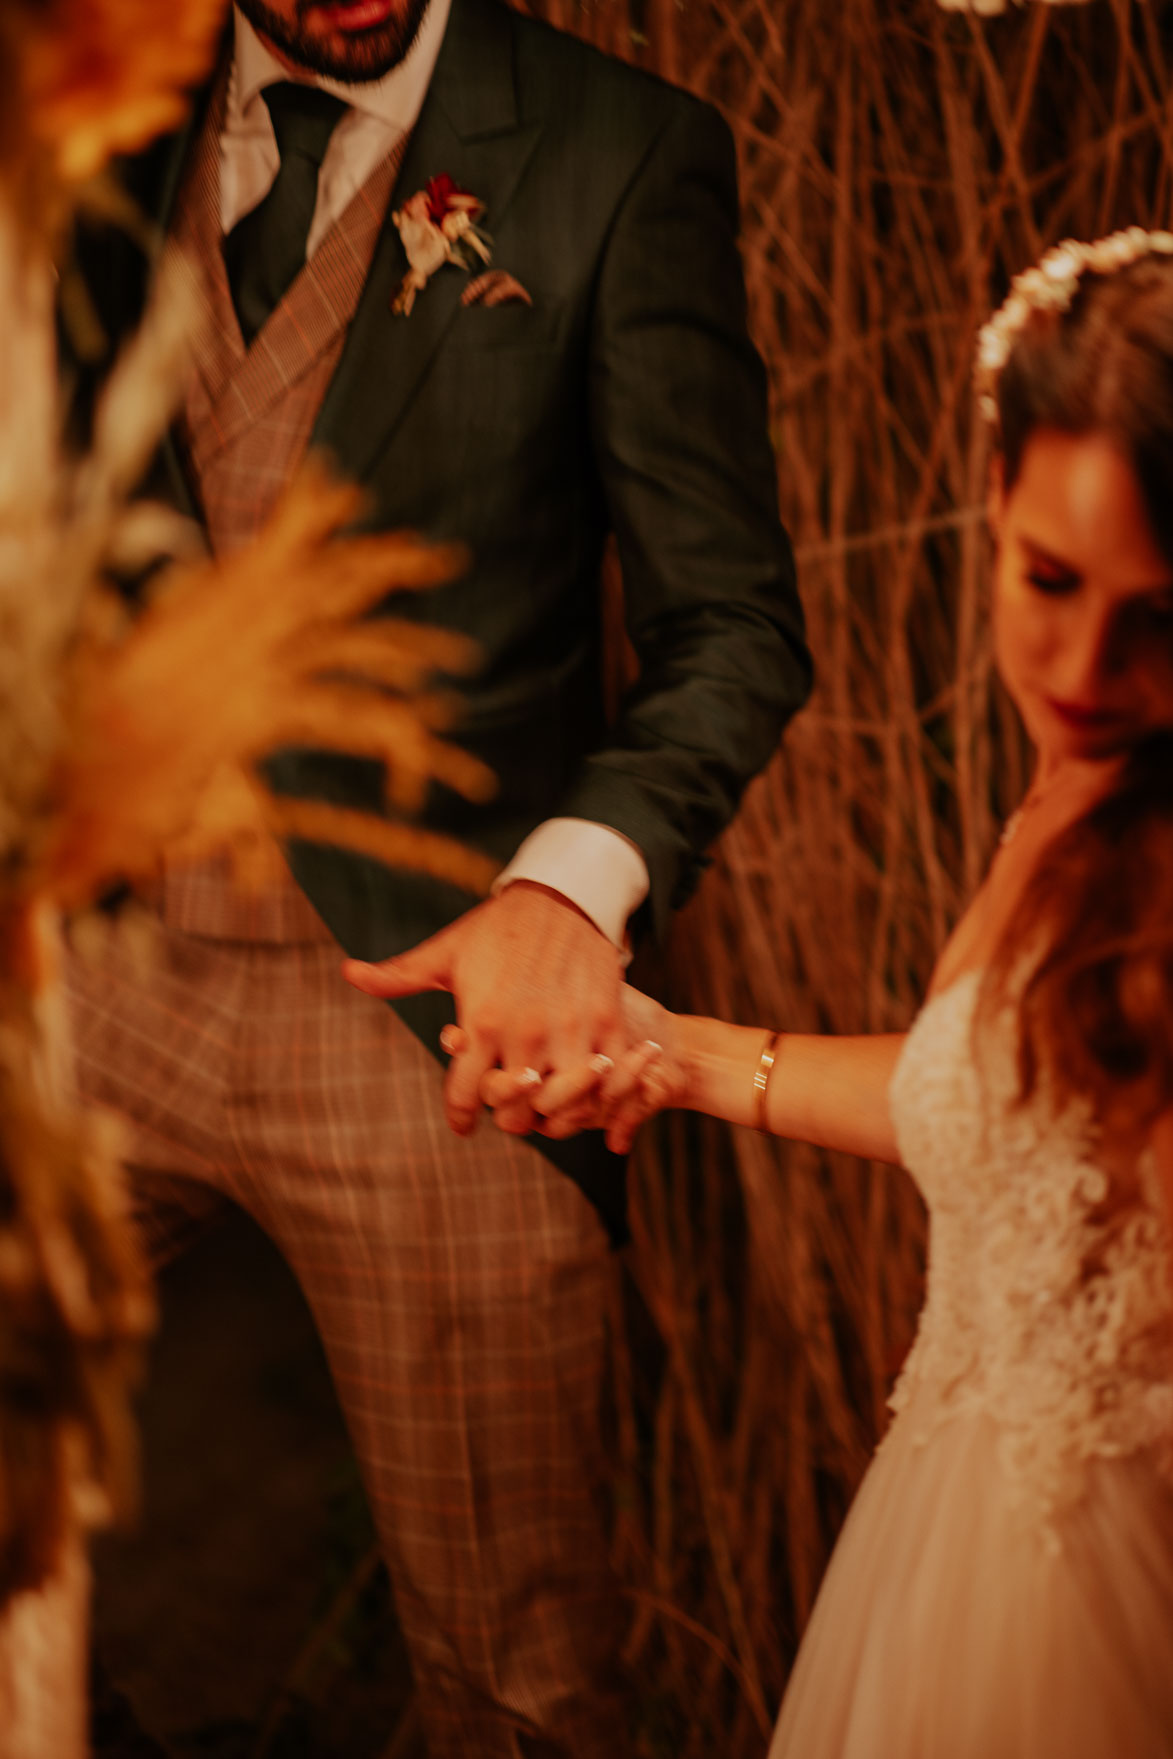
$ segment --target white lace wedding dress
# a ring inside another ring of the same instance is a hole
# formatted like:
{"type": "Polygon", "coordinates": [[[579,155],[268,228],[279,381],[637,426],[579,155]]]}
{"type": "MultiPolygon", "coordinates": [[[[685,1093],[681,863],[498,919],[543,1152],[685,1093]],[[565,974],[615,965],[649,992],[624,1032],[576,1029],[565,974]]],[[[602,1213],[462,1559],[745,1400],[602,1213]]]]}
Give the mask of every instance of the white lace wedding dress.
{"type": "Polygon", "coordinates": [[[1169,1759],[1173,1754],[1173,1291],[1168,1230],[1152,1166],[1143,1169],[1139,1199],[1107,1220],[1108,1179],[1096,1162],[1087,1116],[1075,1107],[1056,1117],[1042,1094],[1018,1106],[1013,1014],[1004,1011],[974,1049],[973,1026],[979,979],[973,972],[927,1003],[910,1032],[891,1084],[891,1104],[901,1154],[931,1209],[928,1291],[917,1338],[893,1398],[894,1419],[849,1514],[802,1645],[770,1751],[770,1759],[1169,1759]]]}

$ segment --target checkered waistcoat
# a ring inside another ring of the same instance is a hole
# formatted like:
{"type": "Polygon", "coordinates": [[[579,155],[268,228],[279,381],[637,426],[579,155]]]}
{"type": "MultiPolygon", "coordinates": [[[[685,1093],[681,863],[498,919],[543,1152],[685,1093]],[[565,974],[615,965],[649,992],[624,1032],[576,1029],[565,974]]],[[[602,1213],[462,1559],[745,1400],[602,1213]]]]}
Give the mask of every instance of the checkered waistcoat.
{"type": "MultiPolygon", "coordinates": [[[[180,447],[213,554],[228,555],[245,545],[258,531],[302,459],[359,299],[407,140],[381,164],[345,209],[247,350],[236,317],[224,264],[220,218],[219,146],[225,112],[226,80],[220,79],[210,101],[177,204],[170,241],[197,263],[204,312],[179,427],[180,447]]],[[[165,922],[183,932],[230,940],[317,941],[333,938],[291,877],[258,891],[237,889],[224,860],[167,864],[157,900],[165,922]]]]}

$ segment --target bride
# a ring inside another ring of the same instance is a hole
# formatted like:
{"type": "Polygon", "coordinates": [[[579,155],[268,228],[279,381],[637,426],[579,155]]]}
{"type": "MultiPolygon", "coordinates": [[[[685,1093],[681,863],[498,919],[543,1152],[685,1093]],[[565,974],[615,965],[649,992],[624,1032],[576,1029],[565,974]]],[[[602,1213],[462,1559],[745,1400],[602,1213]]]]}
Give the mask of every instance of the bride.
{"type": "Polygon", "coordinates": [[[925,1005],[907,1035],[834,1039],[787,1035],[670,1014],[629,990],[628,1022],[640,1046],[618,1064],[538,1080],[534,1071],[492,1071],[481,1093],[494,1106],[526,1089],[554,1133],[601,1122],[619,1150],[652,1110],[677,1105],[908,1168],[932,1212],[927,1293],[918,1336],[892,1400],[895,1416],[850,1513],[797,1659],[770,1759],[1150,1759],[1173,1754],[1173,282],[1173,236],[1130,231],[1095,245],[1062,245],[1023,277],[982,336],[978,388],[997,435],[989,505],[997,547],[993,616],[997,664],[1038,752],[1035,776],[979,891],[939,960],[925,1005]]]}

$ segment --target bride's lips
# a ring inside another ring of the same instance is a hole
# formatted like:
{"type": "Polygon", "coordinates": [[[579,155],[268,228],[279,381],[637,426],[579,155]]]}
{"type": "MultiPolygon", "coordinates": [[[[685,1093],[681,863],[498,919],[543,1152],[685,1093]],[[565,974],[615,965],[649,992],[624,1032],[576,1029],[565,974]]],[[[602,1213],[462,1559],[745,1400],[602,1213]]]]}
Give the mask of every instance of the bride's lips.
{"type": "Polygon", "coordinates": [[[1093,732],[1108,728],[1119,723],[1120,717],[1119,713],[1094,706],[1048,698],[1048,705],[1057,718],[1074,731],[1093,732]]]}
{"type": "Polygon", "coordinates": [[[393,14],[398,0],[354,0],[350,3],[343,3],[322,5],[315,9],[320,17],[329,27],[346,32],[359,32],[378,27],[386,22],[393,14]]]}

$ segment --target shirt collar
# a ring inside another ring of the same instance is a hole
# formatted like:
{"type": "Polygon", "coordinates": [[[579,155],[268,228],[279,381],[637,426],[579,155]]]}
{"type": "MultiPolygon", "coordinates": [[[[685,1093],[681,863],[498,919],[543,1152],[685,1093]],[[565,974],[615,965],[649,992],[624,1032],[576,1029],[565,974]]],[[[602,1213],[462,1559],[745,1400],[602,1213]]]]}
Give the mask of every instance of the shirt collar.
{"type": "MultiPolygon", "coordinates": [[[[306,81],[338,96],[353,109],[376,118],[399,132],[414,126],[438,56],[452,0],[430,0],[416,38],[405,60],[376,82],[344,83],[306,73],[306,81]]],[[[291,78],[289,72],[267,47],[238,7],[234,6],[234,58],[232,103],[241,118],[265,86],[291,78]]]]}

